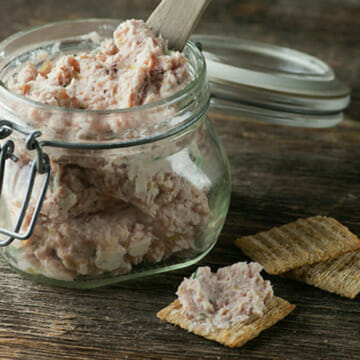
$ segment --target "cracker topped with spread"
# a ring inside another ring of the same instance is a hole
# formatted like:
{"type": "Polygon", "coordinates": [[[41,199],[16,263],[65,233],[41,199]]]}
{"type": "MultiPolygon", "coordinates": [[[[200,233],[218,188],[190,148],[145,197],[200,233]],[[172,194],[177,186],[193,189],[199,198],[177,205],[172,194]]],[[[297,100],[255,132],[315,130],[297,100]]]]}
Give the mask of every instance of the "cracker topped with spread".
{"type": "Polygon", "coordinates": [[[270,282],[262,278],[260,274],[262,268],[260,264],[254,263],[239,262],[231,266],[220,268],[216,273],[212,273],[209,267],[201,267],[189,278],[184,279],[177,291],[178,299],[159,312],[157,316],[161,319],[177,325],[193,333],[218,342],[230,347],[238,347],[255,337],[262,331],[273,325],[291,312],[295,306],[280,298],[274,296],[270,282]]]}

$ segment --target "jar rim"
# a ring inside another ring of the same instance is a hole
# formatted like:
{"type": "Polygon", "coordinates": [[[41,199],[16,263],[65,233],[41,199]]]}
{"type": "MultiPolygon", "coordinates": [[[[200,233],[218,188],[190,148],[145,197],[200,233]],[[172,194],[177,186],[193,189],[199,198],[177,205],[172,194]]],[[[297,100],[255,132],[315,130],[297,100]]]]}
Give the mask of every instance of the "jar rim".
{"type": "MultiPolygon", "coordinates": [[[[75,113],[93,115],[123,114],[132,112],[148,110],[164,105],[168,105],[177,101],[184,97],[194,89],[198,83],[199,79],[203,78],[206,73],[206,64],[205,59],[202,53],[195,43],[189,40],[186,44],[185,48],[191,51],[196,56],[198,68],[191,80],[182,89],[171,95],[159,100],[146,104],[126,108],[94,110],[88,109],[66,108],[42,103],[9,90],[0,78],[0,96],[2,92],[6,95],[26,104],[45,110],[62,111],[66,113],[75,113]]],[[[106,18],[90,18],[86,19],[66,20],[52,22],[37,26],[31,27],[27,29],[11,35],[2,41],[0,43],[0,61],[1,58],[5,59],[3,55],[5,47],[24,36],[29,35],[35,31],[55,26],[78,23],[84,23],[94,21],[118,24],[121,20],[106,18]]]]}
{"type": "MultiPolygon", "coordinates": [[[[189,41],[184,48],[183,53],[189,62],[191,70],[191,80],[179,91],[167,97],[148,104],[126,108],[101,110],[73,109],[44,104],[14,93],[0,85],[0,105],[4,112],[18,124],[14,127],[30,128],[29,132],[35,129],[42,135],[39,141],[43,146],[83,149],[106,149],[135,146],[158,141],[169,137],[181,132],[195,124],[207,111],[209,104],[209,88],[206,75],[206,61],[200,49],[193,42],[189,41]],[[97,124],[100,118],[103,127],[95,131],[88,125],[83,128],[82,121],[91,118],[90,123],[97,124]],[[64,120],[63,124],[71,124],[72,119],[77,130],[66,130],[70,127],[57,124],[55,119],[59,118],[70,119],[70,123],[64,120]],[[123,119],[131,125],[119,128],[116,124],[123,119]],[[159,117],[157,121],[148,123],[144,119],[155,116],[159,117]],[[42,116],[32,117],[33,110],[42,116]],[[136,119],[133,122],[125,119],[136,119]]],[[[122,20],[110,19],[93,18],[92,19],[69,20],[50,23],[28,29],[12,35],[0,43],[0,69],[3,79],[7,71],[12,70],[17,61],[24,62],[33,51],[40,50],[45,50],[55,45],[64,46],[64,50],[77,51],[87,49],[87,41],[93,41],[92,34],[99,35],[99,40],[110,38],[113,31],[122,20]]],[[[91,42],[90,47],[95,44],[91,42]]]]}

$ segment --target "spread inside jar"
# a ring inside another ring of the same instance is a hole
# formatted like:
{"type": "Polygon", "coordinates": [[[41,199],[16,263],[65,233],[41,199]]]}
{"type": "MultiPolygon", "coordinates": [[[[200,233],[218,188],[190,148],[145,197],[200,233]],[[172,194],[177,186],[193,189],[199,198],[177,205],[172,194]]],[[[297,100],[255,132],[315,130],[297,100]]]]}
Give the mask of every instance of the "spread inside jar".
{"type": "MultiPolygon", "coordinates": [[[[205,141],[204,126],[200,125],[187,135],[175,140],[146,144],[142,146],[110,150],[90,150],[48,149],[51,162],[52,178],[33,234],[29,240],[13,242],[12,254],[21,270],[59,280],[73,280],[80,276],[94,276],[110,273],[117,275],[129,273],[135,265],[158,263],[174,255],[186,257],[187,252],[204,247],[199,241],[208,222],[210,213],[208,195],[212,183],[200,167],[205,141]]],[[[17,70],[7,82],[7,86],[14,92],[45,104],[74,109],[84,109],[85,121],[82,112],[70,112],[30,110],[31,123],[48,135],[65,133],[64,137],[102,139],[103,134],[127,134],[127,129],[141,133],[134,124],[132,114],[117,115],[107,118],[98,118],[85,110],[109,110],[146,104],[167,97],[183,88],[191,80],[190,67],[183,54],[169,51],[165,40],[155,35],[143,21],[129,20],[119,25],[111,39],[104,40],[97,50],[88,53],[66,54],[51,61],[45,57],[40,66],[30,62],[17,70]]],[[[15,220],[24,199],[31,161],[28,150],[17,147],[18,162],[9,164],[3,192],[8,212],[15,220]]],[[[165,112],[157,114],[155,109],[152,116],[138,116],[135,125],[145,121],[156,122],[165,112]]],[[[24,225],[28,225],[36,204],[36,195],[30,200],[29,213],[24,225]]],[[[15,109],[22,114],[28,114],[24,104],[15,109]]],[[[166,105],[166,115],[175,113],[166,105]]]]}
{"type": "Polygon", "coordinates": [[[188,63],[183,54],[177,51],[169,51],[166,40],[154,34],[152,30],[142,20],[129,20],[120,24],[113,34],[113,39],[103,40],[98,48],[89,52],[83,52],[79,54],[63,55],[51,61],[43,52],[41,66],[37,68],[33,62],[29,62],[14,76],[8,80],[7,85],[10,90],[45,104],[61,107],[94,110],[105,110],[125,108],[146,104],[169,96],[180,90],[191,78],[188,63]]]}

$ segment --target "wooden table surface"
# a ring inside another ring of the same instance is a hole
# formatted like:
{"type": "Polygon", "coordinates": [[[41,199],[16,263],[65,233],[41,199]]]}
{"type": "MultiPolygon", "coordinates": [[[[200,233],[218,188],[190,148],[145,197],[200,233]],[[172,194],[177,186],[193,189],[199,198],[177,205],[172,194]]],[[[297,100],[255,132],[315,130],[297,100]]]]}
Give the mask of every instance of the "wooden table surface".
{"type": "MultiPolygon", "coordinates": [[[[318,214],[333,216],[360,236],[360,0],[300,0],[213,0],[197,30],[198,33],[220,33],[287,46],[313,54],[332,65],[338,76],[352,88],[352,102],[346,112],[345,120],[335,128],[318,130],[285,127],[260,123],[218,114],[211,116],[227,151],[232,169],[232,200],[227,220],[216,247],[201,263],[216,267],[247,259],[231,244],[237,236],[249,234],[303,217],[318,214]]],[[[161,323],[155,316],[156,312],[173,300],[175,291],[181,279],[193,271],[194,267],[154,277],[91,291],[79,291],[48,287],[24,280],[0,260],[0,359],[197,359],[360,359],[360,296],[353,301],[294,281],[264,275],[273,282],[275,293],[297,305],[296,310],[284,320],[240,349],[229,349],[186,332],[171,325],[161,323]]],[[[158,1],[130,0],[126,1],[68,0],[0,0],[0,39],[30,26],[63,19],[98,17],[126,18],[133,17],[146,18],[158,1]]]]}

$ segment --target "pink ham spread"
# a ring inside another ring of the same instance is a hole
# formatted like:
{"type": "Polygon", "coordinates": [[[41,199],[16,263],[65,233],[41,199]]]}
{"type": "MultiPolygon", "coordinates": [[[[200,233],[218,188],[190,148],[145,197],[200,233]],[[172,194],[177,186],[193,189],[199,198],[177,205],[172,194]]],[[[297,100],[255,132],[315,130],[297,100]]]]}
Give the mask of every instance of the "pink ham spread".
{"type": "Polygon", "coordinates": [[[113,39],[104,40],[98,49],[90,53],[84,53],[77,55],[63,55],[55,61],[46,60],[38,70],[33,63],[29,63],[7,84],[11,90],[45,104],[63,107],[97,110],[126,108],[149,103],[169,96],[182,89],[190,79],[189,66],[185,57],[179,52],[168,52],[167,43],[162,37],[157,37],[143,21],[137,20],[129,20],[120,24],[113,34],[113,39]]]}
{"type": "Polygon", "coordinates": [[[272,287],[269,281],[265,281],[260,274],[262,267],[260,264],[254,262],[248,263],[244,262],[240,262],[230,266],[218,269],[216,273],[212,273],[209,267],[201,267],[189,278],[185,278],[178,288],[177,293],[180,302],[184,313],[192,322],[193,326],[201,324],[208,332],[215,328],[228,328],[234,324],[245,321],[252,315],[262,316],[266,302],[273,297],[273,292],[272,287]]]}
{"type": "MultiPolygon", "coordinates": [[[[101,151],[83,151],[46,148],[51,158],[52,178],[33,236],[29,240],[14,243],[14,256],[21,270],[61,280],[72,280],[82,275],[100,275],[104,273],[122,274],[130,272],[134,266],[143,263],[158,263],[174,254],[185,257],[194,250],[209,220],[208,194],[210,187],[210,179],[195,163],[202,157],[200,147],[204,139],[203,130],[200,126],[191,136],[175,141],[130,148],[101,151]]],[[[182,89],[191,78],[189,66],[184,56],[178,52],[169,52],[165,40],[155,35],[143,21],[129,20],[119,25],[111,39],[104,40],[97,51],[75,55],[64,55],[54,61],[46,60],[38,67],[31,63],[24,66],[7,84],[13,91],[42,103],[69,108],[97,110],[102,109],[115,109],[145,104],[164,98],[182,89]]],[[[124,133],[127,126],[131,126],[131,116],[100,121],[96,118],[80,123],[82,113],[56,113],[41,117],[39,112],[32,112],[31,118],[44,134],[54,123],[57,133],[62,130],[75,138],[82,133],[99,135],[119,129],[124,133]],[[112,128],[106,128],[111,123],[112,128]]],[[[7,212],[15,219],[24,198],[30,167],[27,150],[20,153],[19,146],[16,154],[21,158],[17,164],[9,164],[4,192],[8,207],[7,212]]],[[[36,203],[35,195],[29,204],[32,211],[36,203]]]]}

